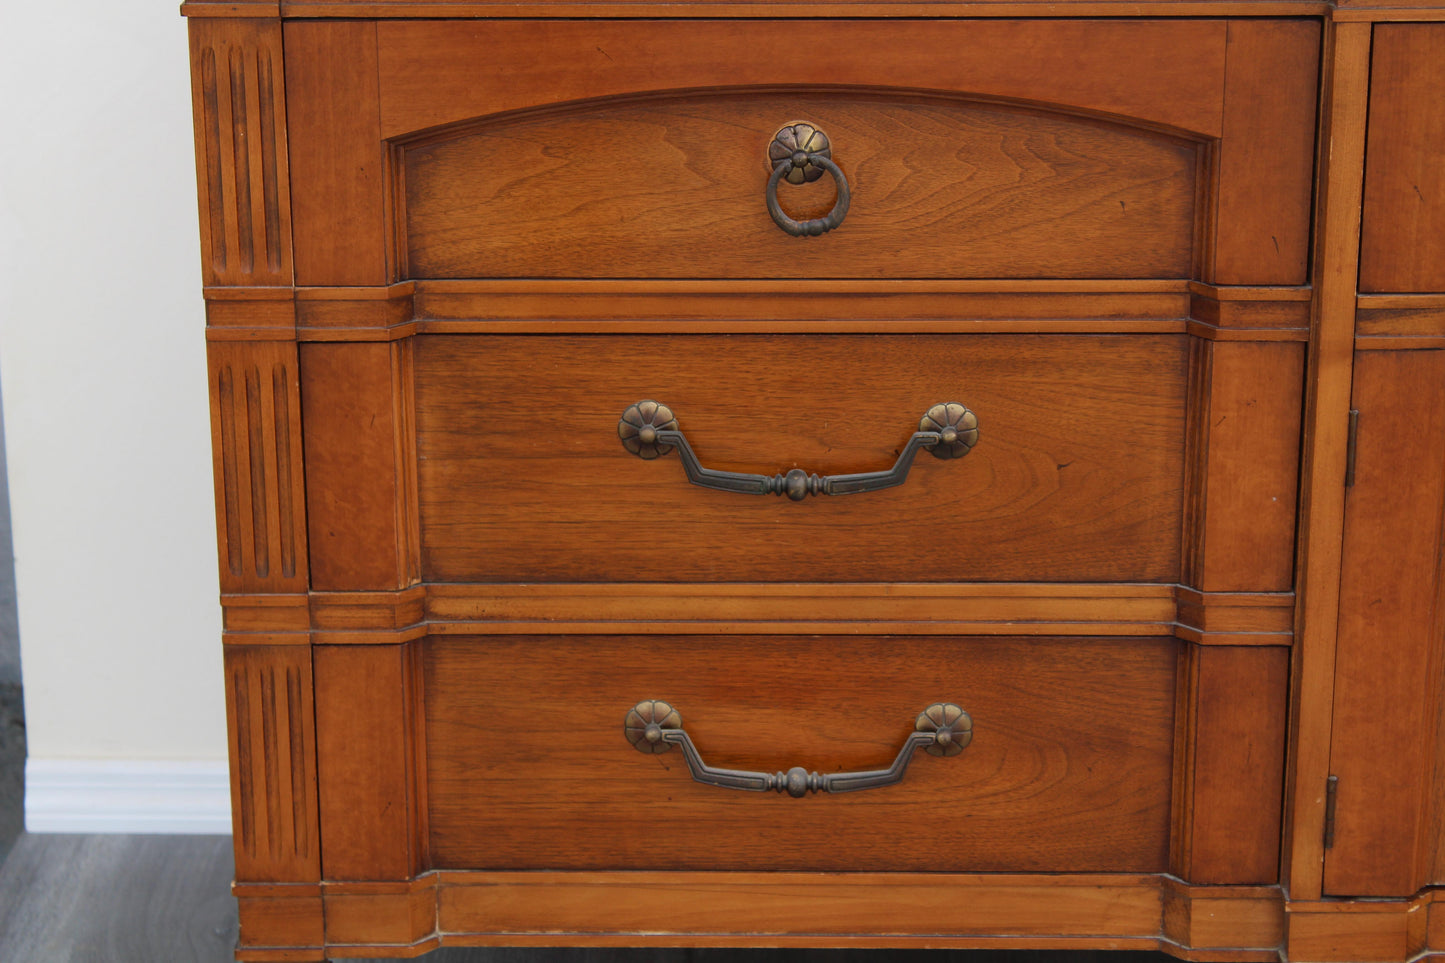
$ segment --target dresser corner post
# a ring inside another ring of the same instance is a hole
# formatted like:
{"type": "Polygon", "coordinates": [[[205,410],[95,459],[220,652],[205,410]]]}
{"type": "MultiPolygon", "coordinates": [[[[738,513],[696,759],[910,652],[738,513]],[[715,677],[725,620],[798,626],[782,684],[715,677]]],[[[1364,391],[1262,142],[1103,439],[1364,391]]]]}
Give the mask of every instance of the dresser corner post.
{"type": "Polygon", "coordinates": [[[266,958],[266,953],[320,951],[323,944],[320,847],[311,648],[308,644],[227,644],[224,654],[236,881],[233,887],[240,917],[239,958],[266,958]]]}

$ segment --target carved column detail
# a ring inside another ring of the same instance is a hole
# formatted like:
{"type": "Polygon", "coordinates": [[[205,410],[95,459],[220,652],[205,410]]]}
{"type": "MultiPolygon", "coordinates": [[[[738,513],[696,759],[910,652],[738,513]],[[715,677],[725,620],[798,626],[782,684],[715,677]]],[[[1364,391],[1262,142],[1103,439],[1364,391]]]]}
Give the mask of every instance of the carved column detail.
{"type": "Polygon", "coordinates": [[[280,25],[278,21],[222,18],[190,20],[190,41],[204,283],[208,285],[288,286],[292,279],[291,227],[280,25]]]}
{"type": "Polygon", "coordinates": [[[226,688],[237,877],[238,881],[317,882],[320,870],[311,651],[308,646],[228,646],[225,651],[226,688]]]}
{"type": "Polygon", "coordinates": [[[305,592],[308,583],[305,505],[296,349],[293,342],[210,342],[208,349],[221,585],[224,592],[305,592]]]}

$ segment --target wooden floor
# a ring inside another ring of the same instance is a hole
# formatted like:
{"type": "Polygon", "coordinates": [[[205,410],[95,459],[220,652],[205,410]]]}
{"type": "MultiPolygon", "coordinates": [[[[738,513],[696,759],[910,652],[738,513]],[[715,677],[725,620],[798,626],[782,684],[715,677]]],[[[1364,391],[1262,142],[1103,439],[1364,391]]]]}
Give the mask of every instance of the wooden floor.
{"type": "MultiPolygon", "coordinates": [[[[230,838],[214,836],[22,835],[0,870],[0,961],[43,961],[47,963],[224,963],[231,960],[237,927],[235,904],[229,894],[232,863],[230,838]]],[[[1157,953],[1077,952],[791,950],[486,949],[446,948],[421,958],[424,963],[1161,963],[1172,958],[1157,953]]]]}

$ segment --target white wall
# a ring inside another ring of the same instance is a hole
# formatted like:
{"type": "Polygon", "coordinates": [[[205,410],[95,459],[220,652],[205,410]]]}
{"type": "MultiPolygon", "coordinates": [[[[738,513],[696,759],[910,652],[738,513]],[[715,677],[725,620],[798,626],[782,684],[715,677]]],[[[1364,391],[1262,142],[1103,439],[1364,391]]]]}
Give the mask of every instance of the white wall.
{"type": "Polygon", "coordinates": [[[0,374],[9,467],[26,714],[32,777],[65,760],[200,761],[211,772],[226,754],[200,276],[185,23],[169,0],[91,0],[54,4],[5,1],[0,16],[0,374]]]}

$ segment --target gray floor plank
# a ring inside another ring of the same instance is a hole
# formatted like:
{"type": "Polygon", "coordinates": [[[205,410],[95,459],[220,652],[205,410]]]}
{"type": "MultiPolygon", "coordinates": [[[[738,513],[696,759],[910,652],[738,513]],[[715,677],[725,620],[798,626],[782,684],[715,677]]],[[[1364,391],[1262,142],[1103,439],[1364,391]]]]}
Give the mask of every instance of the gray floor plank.
{"type": "Polygon", "coordinates": [[[224,963],[231,960],[236,932],[236,910],[228,888],[233,869],[230,837],[217,836],[25,835],[20,836],[0,871],[0,960],[64,963],[187,961],[194,963],[224,963]]]}

